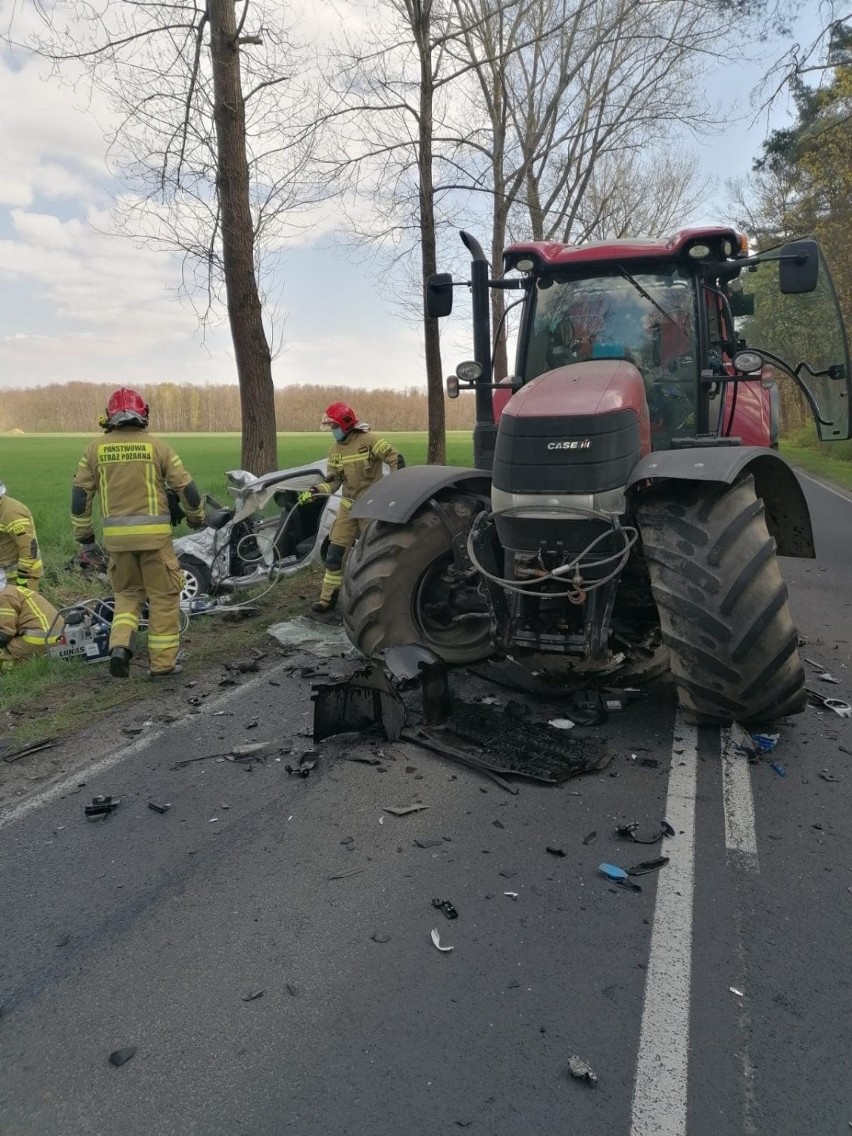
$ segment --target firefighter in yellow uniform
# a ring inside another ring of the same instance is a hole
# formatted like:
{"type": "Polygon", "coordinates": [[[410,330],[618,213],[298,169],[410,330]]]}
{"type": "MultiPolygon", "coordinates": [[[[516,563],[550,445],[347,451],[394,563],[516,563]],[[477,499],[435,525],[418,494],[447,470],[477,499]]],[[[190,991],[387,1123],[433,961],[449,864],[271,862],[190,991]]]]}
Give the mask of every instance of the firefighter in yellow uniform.
{"type": "Polygon", "coordinates": [[[149,606],[148,625],[149,674],[153,678],[180,673],[182,666],[178,663],[181,573],[173,550],[168,489],[180,495],[189,527],[197,529],[205,526],[204,511],[198,488],[174,451],[164,442],[148,434],[149,407],[137,392],[123,387],[112,394],[100,424],[108,435],[89,444],[78,466],[72,489],[72,519],[76,540],[89,552],[95,539],[91,520],[93,496],[99,493],[103,530],[103,543],[110,556],[108,572],[115,597],[115,608],[110,637],[110,675],[123,678],[128,676],[134,638],[146,598],[149,606]]]}
{"type": "Polygon", "coordinates": [[[0,481],[0,567],[8,578],[33,591],[37,590],[44,571],[31,512],[25,505],[7,495],[5,485],[0,481]]]}
{"type": "Polygon", "coordinates": [[[331,530],[320,597],[312,606],[313,611],[323,613],[331,611],[336,605],[343,575],[343,562],[346,554],[368,522],[353,520],[349,514],[354,502],[381,477],[383,463],[394,471],[405,467],[404,458],[390,443],[371,432],[369,426],[359,421],[354,410],[342,401],[327,406],[320,425],[331,428],[335,440],[327,454],[328,477],[326,481],[318,483],[300,495],[300,504],[307,504],[318,496],[334,494],[342,485],[340,509],[331,530]]]}
{"type": "Polygon", "coordinates": [[[0,673],[12,669],[17,663],[46,654],[48,648],[58,641],[64,629],[64,622],[55,609],[44,597],[28,587],[7,582],[5,574],[0,570],[0,673]]]}

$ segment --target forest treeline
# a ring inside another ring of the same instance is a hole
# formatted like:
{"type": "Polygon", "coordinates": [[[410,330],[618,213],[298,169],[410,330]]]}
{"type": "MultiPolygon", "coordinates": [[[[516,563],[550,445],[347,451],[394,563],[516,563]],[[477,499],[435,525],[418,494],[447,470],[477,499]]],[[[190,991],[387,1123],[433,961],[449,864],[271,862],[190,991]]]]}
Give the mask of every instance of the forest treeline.
{"type": "MultiPolygon", "coordinates": [[[[427,394],[416,386],[402,389],[351,390],[342,387],[301,384],[275,389],[276,426],[278,431],[317,431],[324,408],[339,399],[351,404],[361,419],[389,432],[427,429],[427,394]]],[[[4,391],[0,400],[0,432],[47,433],[85,433],[97,430],[97,423],[115,386],[81,381],[33,388],[13,388],[4,391]]],[[[153,432],[238,432],[241,428],[239,389],[236,385],[185,385],[158,383],[138,388],[150,406],[150,426],[153,432]]],[[[446,402],[447,429],[472,429],[474,418],[474,397],[464,396],[446,402]]]]}

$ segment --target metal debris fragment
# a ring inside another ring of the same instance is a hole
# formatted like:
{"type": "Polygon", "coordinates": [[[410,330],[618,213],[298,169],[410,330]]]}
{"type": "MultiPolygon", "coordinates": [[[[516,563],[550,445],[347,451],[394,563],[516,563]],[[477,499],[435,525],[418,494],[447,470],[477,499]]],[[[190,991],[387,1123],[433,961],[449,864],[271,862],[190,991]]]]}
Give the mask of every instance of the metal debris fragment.
{"type": "Polygon", "coordinates": [[[161,803],[149,800],[148,805],[149,809],[161,814],[163,814],[169,810],[172,805],[169,803],[161,803]]]}

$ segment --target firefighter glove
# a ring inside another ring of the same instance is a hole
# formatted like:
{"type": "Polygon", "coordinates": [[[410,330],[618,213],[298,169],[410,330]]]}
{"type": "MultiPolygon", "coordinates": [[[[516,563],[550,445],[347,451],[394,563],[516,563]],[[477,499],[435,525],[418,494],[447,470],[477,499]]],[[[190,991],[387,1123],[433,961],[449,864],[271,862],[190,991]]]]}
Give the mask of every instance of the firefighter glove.
{"type": "Polygon", "coordinates": [[[312,487],[301,492],[298,497],[298,505],[304,505],[308,504],[316,498],[317,492],[315,487],[312,487]]]}
{"type": "Polygon", "coordinates": [[[186,516],[186,522],[189,528],[196,531],[202,529],[207,525],[204,516],[198,517],[186,516]]]}

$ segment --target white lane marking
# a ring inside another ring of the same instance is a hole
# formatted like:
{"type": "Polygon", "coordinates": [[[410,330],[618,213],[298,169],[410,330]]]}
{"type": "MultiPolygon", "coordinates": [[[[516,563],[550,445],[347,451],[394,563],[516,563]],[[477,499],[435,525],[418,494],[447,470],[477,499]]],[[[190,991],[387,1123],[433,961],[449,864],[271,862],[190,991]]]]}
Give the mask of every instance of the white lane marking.
{"type": "Polygon", "coordinates": [[[675,718],[673,750],[665,816],[677,832],[675,837],[665,841],[670,863],[659,873],[635,1079],[630,1136],[686,1136],[691,977],[697,762],[697,730],[685,724],[679,710],[675,718]]]}
{"type": "MultiPolygon", "coordinates": [[[[96,762],[80,767],[72,775],[38,792],[24,801],[0,814],[0,830],[12,825],[37,809],[52,802],[76,787],[83,776],[89,781],[131,756],[142,751],[173,728],[179,728],[191,720],[204,717],[189,714],[178,722],[153,729],[133,742],[124,746],[96,762]]],[[[240,696],[260,685],[288,664],[283,663],[205,703],[206,712],[240,696]]]]}
{"type": "Polygon", "coordinates": [[[852,505],[852,497],[838,490],[833,488],[818,480],[805,474],[797,468],[796,471],[797,476],[804,479],[838,497],[852,505]]]}
{"type": "Polygon", "coordinates": [[[729,729],[722,729],[721,734],[721,747],[726,848],[735,854],[742,865],[751,871],[760,872],[756,834],[754,808],[749,763],[746,756],[738,752],[732,742],[729,729]]]}

